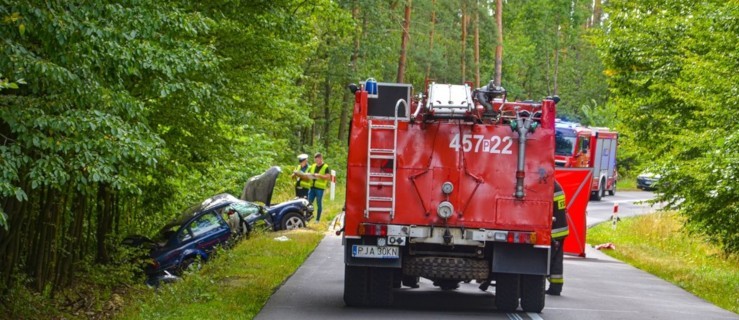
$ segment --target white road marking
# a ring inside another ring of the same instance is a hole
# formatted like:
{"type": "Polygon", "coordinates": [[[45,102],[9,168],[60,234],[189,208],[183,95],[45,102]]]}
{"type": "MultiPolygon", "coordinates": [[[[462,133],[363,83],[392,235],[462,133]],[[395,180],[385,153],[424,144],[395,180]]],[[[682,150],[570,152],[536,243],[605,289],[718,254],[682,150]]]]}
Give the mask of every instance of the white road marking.
{"type": "Polygon", "coordinates": [[[523,318],[519,315],[516,313],[508,313],[507,315],[510,320],[523,320],[523,318]]]}
{"type": "Polygon", "coordinates": [[[599,312],[620,313],[639,313],[639,311],[632,310],[612,309],[601,309],[579,308],[555,308],[549,307],[546,309],[551,310],[557,310],[578,311],[582,311],[599,312]]]}
{"type": "Polygon", "coordinates": [[[538,315],[540,314],[530,312],[526,314],[533,320],[543,320],[543,318],[538,315]]]}

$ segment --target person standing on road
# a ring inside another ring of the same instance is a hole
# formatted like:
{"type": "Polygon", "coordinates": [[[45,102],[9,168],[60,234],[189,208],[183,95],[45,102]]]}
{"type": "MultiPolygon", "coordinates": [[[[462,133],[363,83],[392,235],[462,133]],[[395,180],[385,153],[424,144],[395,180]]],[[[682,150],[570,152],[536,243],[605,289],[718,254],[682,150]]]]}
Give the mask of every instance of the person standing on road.
{"type": "Polygon", "coordinates": [[[306,173],[309,167],[307,159],[308,159],[308,154],[300,154],[298,157],[299,164],[291,176],[291,178],[296,179],[295,190],[296,197],[301,198],[307,198],[309,190],[312,185],[312,181],[309,179],[301,178],[297,173],[306,173]]]}
{"type": "Polygon", "coordinates": [[[320,221],[322,210],[322,198],[331,176],[328,173],[328,164],[324,163],[321,153],[315,153],[314,160],[315,163],[308,168],[307,173],[313,175],[314,179],[308,193],[308,201],[312,204],[315,198],[317,202],[317,211],[316,222],[320,221]]]}
{"type": "Polygon", "coordinates": [[[552,256],[550,263],[549,287],[545,293],[560,296],[564,281],[563,274],[563,243],[565,238],[569,233],[566,211],[566,204],[565,195],[560,184],[555,180],[553,209],[552,238],[551,248],[552,256]]]}

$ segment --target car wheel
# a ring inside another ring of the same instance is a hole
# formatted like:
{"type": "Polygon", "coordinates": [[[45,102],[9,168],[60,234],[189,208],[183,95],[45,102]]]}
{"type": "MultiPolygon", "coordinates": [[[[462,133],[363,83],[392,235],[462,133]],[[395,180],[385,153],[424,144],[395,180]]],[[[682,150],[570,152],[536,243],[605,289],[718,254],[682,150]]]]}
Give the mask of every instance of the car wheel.
{"type": "Polygon", "coordinates": [[[282,230],[291,230],[305,227],[305,222],[303,218],[300,214],[294,212],[290,212],[285,215],[282,220],[281,227],[282,230]]]}
{"type": "Polygon", "coordinates": [[[184,259],[178,267],[176,271],[176,275],[181,276],[187,272],[194,272],[200,270],[202,267],[202,259],[197,256],[193,256],[184,259]]]}

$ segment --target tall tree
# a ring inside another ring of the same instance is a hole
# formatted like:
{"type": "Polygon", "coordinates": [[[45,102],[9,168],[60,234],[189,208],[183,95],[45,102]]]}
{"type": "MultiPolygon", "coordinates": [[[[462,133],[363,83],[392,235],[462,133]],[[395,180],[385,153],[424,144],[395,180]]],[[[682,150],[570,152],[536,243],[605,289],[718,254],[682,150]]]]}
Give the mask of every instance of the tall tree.
{"type": "Polygon", "coordinates": [[[409,40],[410,27],[411,21],[411,14],[412,0],[407,0],[404,9],[404,20],[403,24],[401,41],[400,54],[398,65],[398,69],[396,82],[400,83],[404,82],[405,75],[406,61],[406,52],[409,40]]]}
{"type": "MultiPolygon", "coordinates": [[[[430,53],[434,52],[434,41],[436,22],[436,0],[431,0],[431,13],[430,24],[429,41],[429,45],[428,49],[430,53]]],[[[430,77],[432,61],[431,59],[428,59],[424,80],[428,80],[430,77]]]]}
{"type": "Polygon", "coordinates": [[[461,71],[461,82],[466,82],[466,55],[467,41],[468,25],[469,17],[467,4],[467,0],[461,0],[461,41],[460,45],[462,54],[461,55],[460,63],[461,71]]]}
{"type": "Polygon", "coordinates": [[[496,0],[496,9],[495,13],[497,32],[497,38],[495,54],[495,84],[500,87],[502,80],[503,46],[503,19],[502,21],[503,5],[502,0],[496,0]]]}
{"type": "Polygon", "coordinates": [[[613,94],[610,102],[615,105],[622,123],[622,143],[634,149],[653,172],[662,174],[659,199],[665,201],[669,209],[676,209],[687,218],[689,229],[703,234],[722,246],[729,253],[739,252],[739,166],[739,124],[736,120],[736,111],[739,106],[735,94],[739,89],[739,75],[735,72],[739,67],[739,42],[725,39],[736,39],[739,33],[739,6],[730,1],[703,1],[699,7],[690,1],[660,2],[659,10],[653,10],[656,1],[646,0],[633,1],[609,0],[606,9],[609,17],[603,40],[598,44],[603,51],[609,83],[613,94]]]}
{"type": "Polygon", "coordinates": [[[480,25],[479,22],[479,12],[480,10],[479,5],[479,1],[475,0],[474,21],[474,53],[475,75],[475,82],[474,84],[476,88],[480,86],[480,42],[479,29],[480,25]]]}

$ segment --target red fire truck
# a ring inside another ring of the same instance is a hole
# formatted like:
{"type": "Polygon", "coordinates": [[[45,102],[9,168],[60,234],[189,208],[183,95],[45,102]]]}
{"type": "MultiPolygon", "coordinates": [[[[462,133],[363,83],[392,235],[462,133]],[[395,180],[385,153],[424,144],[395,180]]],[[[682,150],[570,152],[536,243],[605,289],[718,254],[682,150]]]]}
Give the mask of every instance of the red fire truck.
{"type": "Polygon", "coordinates": [[[593,169],[593,175],[591,187],[591,199],[600,201],[607,191],[609,195],[614,195],[616,190],[617,175],[616,166],[616,158],[618,139],[618,133],[602,127],[585,127],[577,123],[562,121],[556,118],[555,122],[556,130],[556,138],[555,161],[556,165],[562,167],[580,167],[593,169]]]}
{"type": "Polygon", "coordinates": [[[545,278],[548,273],[551,235],[554,170],[555,101],[548,99],[538,102],[510,102],[505,99],[505,89],[491,85],[473,91],[469,86],[429,83],[422,94],[412,99],[412,87],[406,84],[368,82],[362,87],[352,86],[355,96],[348,157],[344,236],[345,260],[344,302],[350,306],[380,306],[393,304],[393,289],[403,286],[418,287],[419,277],[427,278],[443,290],[456,289],[460,283],[472,280],[495,286],[495,303],[498,310],[511,311],[520,307],[528,313],[543,310],[545,298],[545,278]]]}

